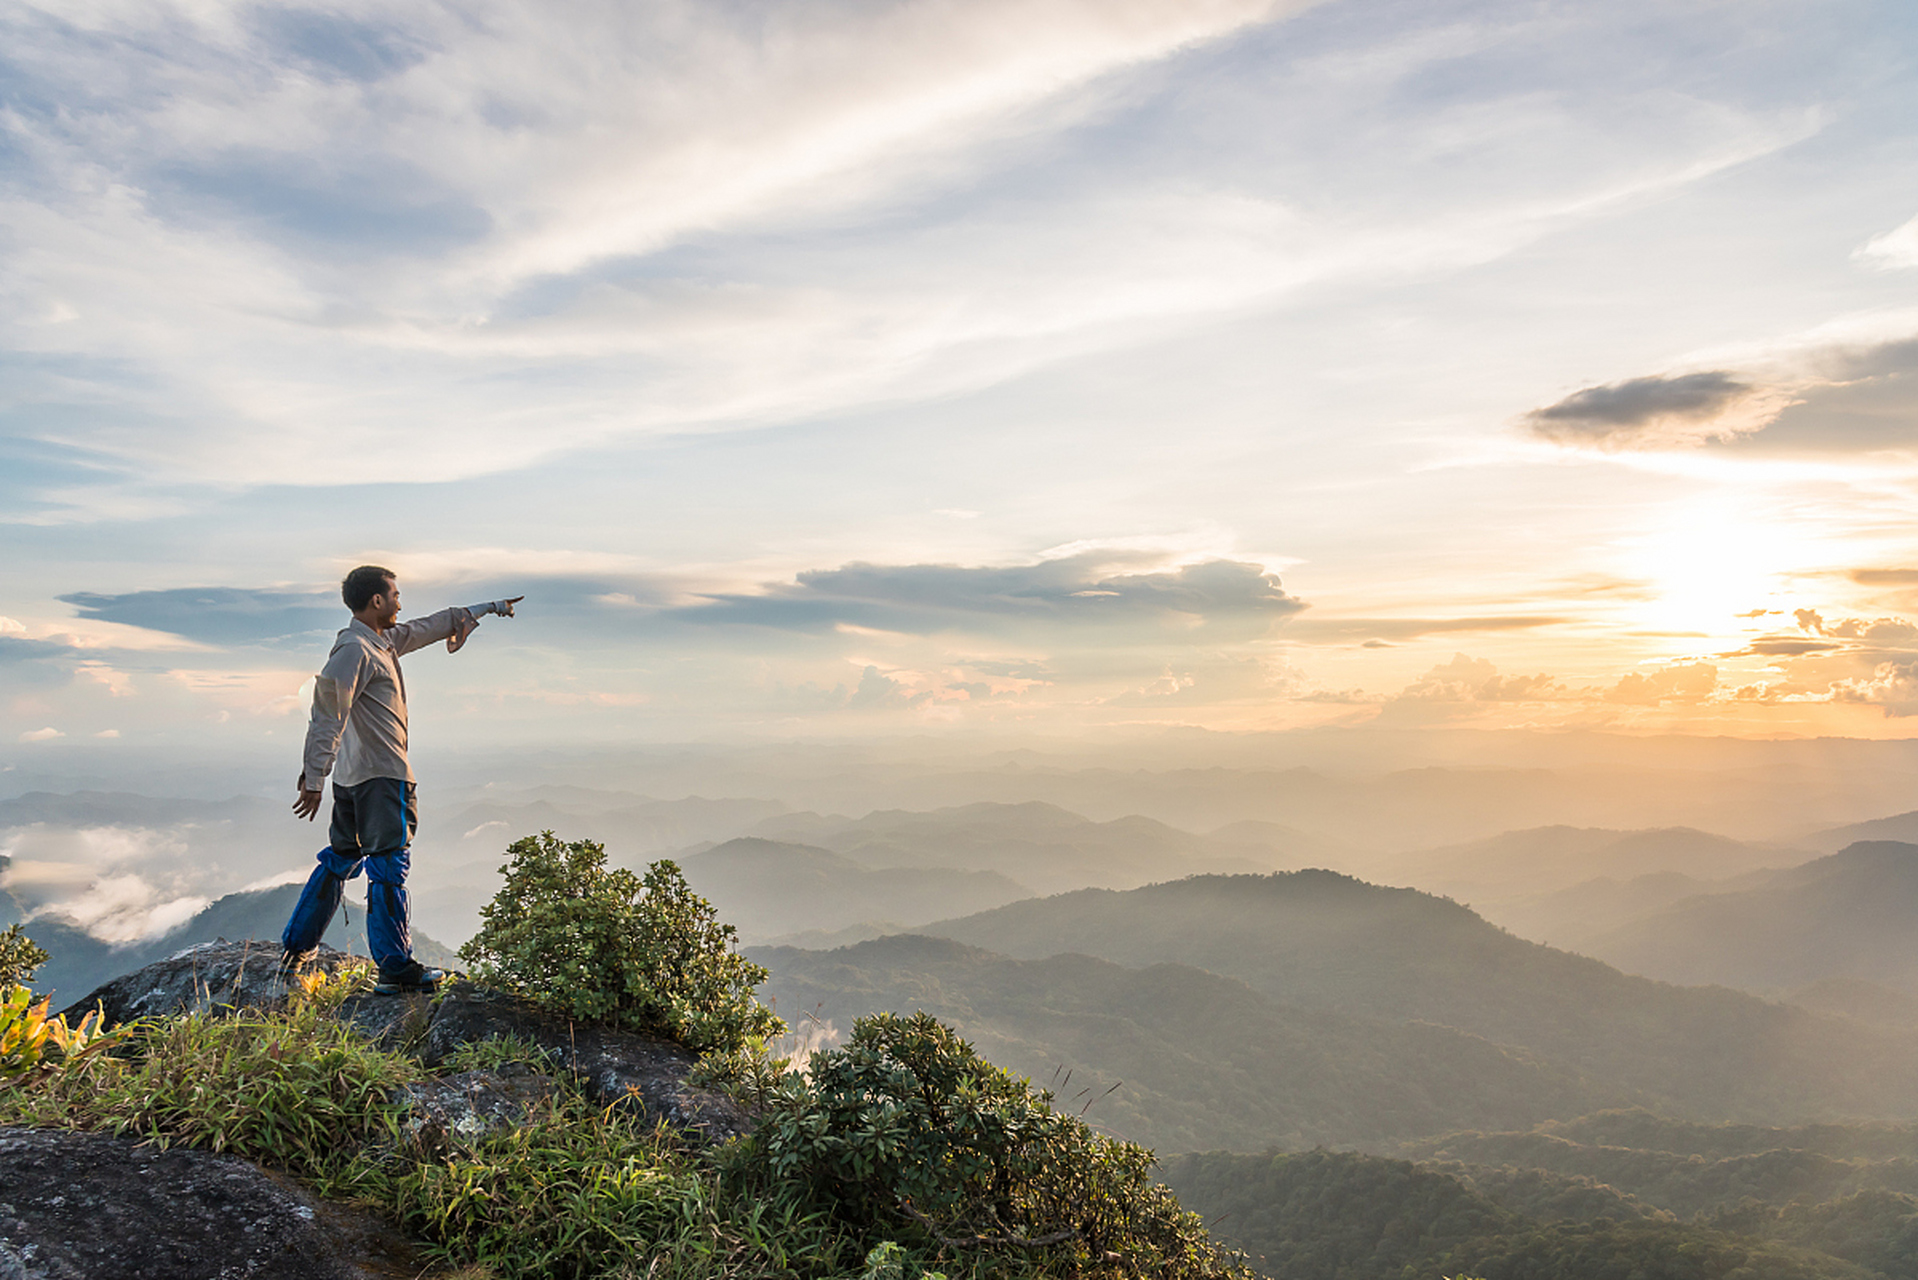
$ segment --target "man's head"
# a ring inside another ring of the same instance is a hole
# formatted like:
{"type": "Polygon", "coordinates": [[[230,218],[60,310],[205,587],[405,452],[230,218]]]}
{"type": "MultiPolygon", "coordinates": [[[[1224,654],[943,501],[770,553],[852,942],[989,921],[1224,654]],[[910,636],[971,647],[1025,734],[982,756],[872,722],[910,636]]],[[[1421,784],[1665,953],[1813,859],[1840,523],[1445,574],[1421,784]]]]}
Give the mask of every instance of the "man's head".
{"type": "Polygon", "coordinates": [[[375,565],[362,565],[351,571],[342,581],[342,600],[355,616],[381,632],[394,624],[399,614],[399,592],[395,576],[391,570],[375,565]]]}

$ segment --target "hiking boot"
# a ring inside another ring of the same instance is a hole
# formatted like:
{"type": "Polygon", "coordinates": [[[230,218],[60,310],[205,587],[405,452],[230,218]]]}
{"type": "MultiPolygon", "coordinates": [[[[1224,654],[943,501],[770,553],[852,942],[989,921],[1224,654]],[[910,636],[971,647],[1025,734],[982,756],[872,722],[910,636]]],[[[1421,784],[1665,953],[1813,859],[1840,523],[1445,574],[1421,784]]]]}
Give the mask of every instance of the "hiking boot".
{"type": "Polygon", "coordinates": [[[434,992],[447,975],[443,970],[426,967],[412,960],[405,968],[389,973],[383,971],[373,990],[376,994],[387,995],[434,992]]]}
{"type": "Polygon", "coordinates": [[[303,951],[297,952],[290,950],[283,950],[279,963],[279,972],[282,977],[290,977],[298,973],[317,959],[319,950],[316,946],[303,951]]]}

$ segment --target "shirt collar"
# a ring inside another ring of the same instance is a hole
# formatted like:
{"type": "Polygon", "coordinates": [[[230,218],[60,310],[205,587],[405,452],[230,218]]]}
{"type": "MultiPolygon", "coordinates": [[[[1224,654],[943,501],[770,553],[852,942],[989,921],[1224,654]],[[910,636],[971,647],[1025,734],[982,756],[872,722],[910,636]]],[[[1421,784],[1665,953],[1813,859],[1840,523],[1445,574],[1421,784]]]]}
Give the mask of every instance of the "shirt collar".
{"type": "Polygon", "coordinates": [[[383,648],[391,648],[390,643],[383,634],[377,631],[356,617],[351,620],[347,631],[366,637],[383,648]]]}

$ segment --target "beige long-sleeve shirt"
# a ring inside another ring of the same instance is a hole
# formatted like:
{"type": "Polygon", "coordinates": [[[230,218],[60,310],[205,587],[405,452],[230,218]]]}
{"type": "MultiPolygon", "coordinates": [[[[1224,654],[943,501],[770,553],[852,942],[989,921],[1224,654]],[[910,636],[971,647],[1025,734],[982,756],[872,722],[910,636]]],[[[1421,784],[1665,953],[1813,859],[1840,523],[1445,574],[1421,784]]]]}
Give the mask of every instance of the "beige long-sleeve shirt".
{"type": "Polygon", "coordinates": [[[357,619],[340,632],[315,684],[311,714],[303,752],[305,787],[315,791],[330,770],[336,787],[353,786],[377,776],[414,781],[407,754],[408,734],[406,695],[398,657],[440,640],[448,641],[449,650],[456,650],[477,625],[476,612],[494,612],[493,605],[448,608],[419,619],[397,623],[382,634],[357,619]]]}

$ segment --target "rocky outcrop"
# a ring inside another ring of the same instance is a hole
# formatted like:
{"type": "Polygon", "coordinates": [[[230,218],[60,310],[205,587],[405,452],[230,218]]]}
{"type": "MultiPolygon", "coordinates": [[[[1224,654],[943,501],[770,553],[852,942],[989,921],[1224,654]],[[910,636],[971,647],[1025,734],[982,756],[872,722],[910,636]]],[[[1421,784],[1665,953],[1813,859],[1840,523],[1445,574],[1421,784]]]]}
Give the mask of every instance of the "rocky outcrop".
{"type": "Polygon", "coordinates": [[[240,1159],[181,1148],[161,1150],[109,1134],[0,1127],[0,1280],[347,1280],[419,1274],[420,1265],[403,1241],[366,1218],[320,1202],[240,1159]]]}
{"type": "Polygon", "coordinates": [[[697,1058],[690,1050],[672,1041],[571,1020],[539,1009],[509,995],[462,983],[442,997],[426,1031],[418,1054],[429,1066],[439,1063],[463,1044],[509,1034],[531,1040],[578,1080],[587,1094],[603,1104],[627,1106],[705,1140],[721,1141],[751,1130],[751,1118],[725,1095],[687,1085],[684,1078],[697,1058]]]}
{"type": "MultiPolygon", "coordinates": [[[[275,944],[256,941],[230,942],[218,941],[192,946],[104,984],[63,1011],[73,1020],[100,1007],[109,1026],[143,1017],[251,1008],[270,1009],[284,1005],[289,985],[279,968],[280,948],[275,944]]],[[[324,946],[311,969],[330,972],[349,959],[345,953],[324,946]]]]}
{"type": "Polygon", "coordinates": [[[410,1084],[399,1090],[393,1102],[402,1115],[401,1128],[407,1140],[419,1149],[430,1150],[520,1124],[531,1110],[551,1100],[557,1083],[553,1077],[520,1064],[494,1070],[471,1071],[410,1084]]]}
{"type": "MultiPolygon", "coordinates": [[[[702,1141],[717,1142],[751,1131],[752,1118],[724,1094],[687,1085],[685,1079],[697,1056],[677,1042],[572,1020],[537,1008],[522,999],[456,980],[436,995],[357,995],[343,1002],[338,1015],[387,1049],[410,1053],[429,1066],[439,1066],[462,1045],[510,1035],[534,1042],[559,1069],[574,1076],[587,1094],[603,1104],[630,1107],[702,1141]]],[[[104,985],[68,1010],[76,1015],[100,1006],[109,1026],[141,1016],[165,1016],[186,1012],[279,1007],[286,1002],[288,983],[278,970],[278,947],[257,942],[201,944],[104,985]]],[[[325,947],[314,966],[331,972],[348,957],[325,947]]]]}

